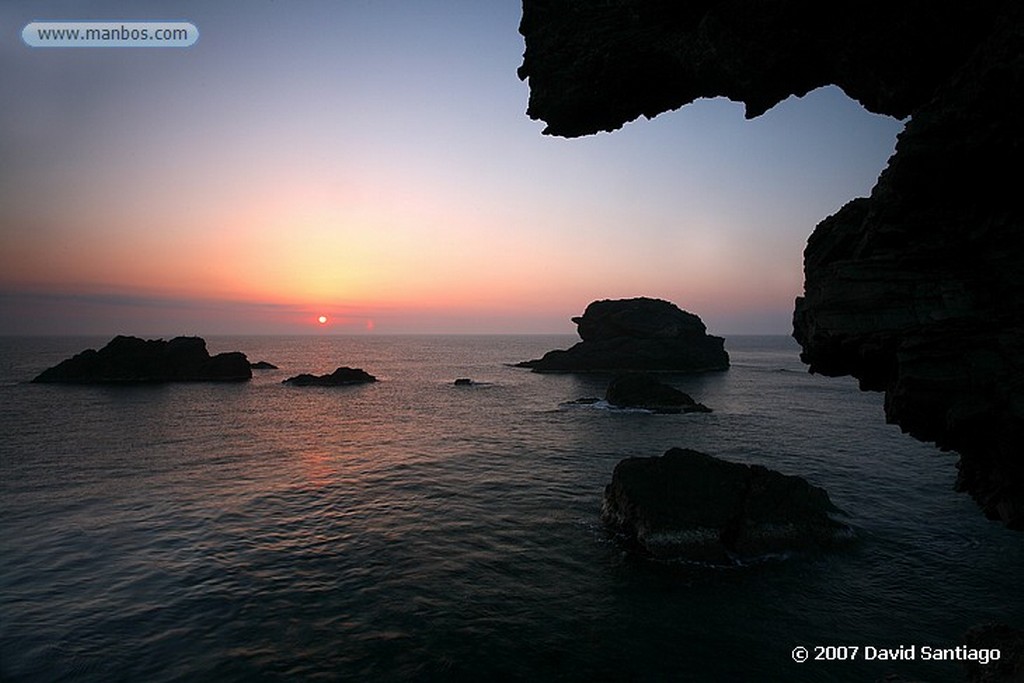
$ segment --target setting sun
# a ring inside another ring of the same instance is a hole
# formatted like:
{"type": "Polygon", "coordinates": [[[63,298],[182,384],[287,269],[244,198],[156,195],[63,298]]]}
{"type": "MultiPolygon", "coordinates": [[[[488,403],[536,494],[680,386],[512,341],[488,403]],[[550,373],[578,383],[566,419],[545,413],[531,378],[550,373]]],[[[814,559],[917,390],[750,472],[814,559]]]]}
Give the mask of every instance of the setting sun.
{"type": "Polygon", "coordinates": [[[327,323],[328,319],[326,315],[320,315],[317,319],[318,323],[322,325],[327,323]]]}

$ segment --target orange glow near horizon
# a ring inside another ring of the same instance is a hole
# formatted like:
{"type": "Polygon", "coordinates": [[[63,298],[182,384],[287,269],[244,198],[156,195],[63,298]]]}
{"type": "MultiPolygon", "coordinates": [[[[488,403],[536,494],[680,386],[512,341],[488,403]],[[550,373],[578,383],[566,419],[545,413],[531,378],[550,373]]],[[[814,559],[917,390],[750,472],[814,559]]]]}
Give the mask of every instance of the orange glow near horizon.
{"type": "MultiPolygon", "coordinates": [[[[707,319],[750,320],[754,330],[790,328],[793,298],[802,291],[802,251],[813,226],[858,194],[868,194],[893,150],[902,122],[869,113],[834,86],[789,99],[750,122],[739,103],[711,98],[609,134],[569,140],[541,135],[540,125],[522,114],[529,87],[514,75],[523,55],[514,2],[500,9],[426,3],[316,3],[311,15],[333,28],[330,39],[274,40],[307,31],[310,15],[272,2],[236,17],[213,3],[198,4],[191,19],[218,38],[183,53],[98,52],[9,50],[11,83],[0,129],[5,171],[0,190],[0,332],[29,333],[146,329],[162,333],[205,329],[335,334],[407,331],[572,331],[568,320],[595,299],[646,296],[666,299],[707,319]],[[96,88],[65,88],[65,83],[97,83],[96,88]],[[251,36],[273,28],[266,41],[251,36]],[[430,49],[393,49],[410,43],[430,49]]],[[[4,26],[33,21],[28,3],[0,3],[4,26]]]]}
{"type": "Polygon", "coordinates": [[[433,328],[430,320],[465,321],[507,319],[567,320],[595,299],[655,295],[705,317],[752,303],[790,301],[800,290],[799,250],[794,249],[786,269],[772,273],[757,264],[764,252],[736,242],[727,224],[707,219],[695,220],[658,239],[618,241],[612,232],[588,237],[596,218],[553,214],[548,221],[525,221],[518,214],[484,211],[460,198],[445,204],[443,186],[431,190],[423,181],[411,192],[399,178],[362,177],[356,184],[326,171],[324,178],[301,173],[287,179],[254,177],[246,199],[232,192],[204,197],[184,211],[145,187],[113,217],[88,206],[55,233],[69,239],[55,249],[43,229],[18,236],[13,253],[0,254],[1,279],[46,289],[193,301],[205,306],[240,306],[254,312],[265,309],[267,324],[337,332],[387,330],[417,325],[433,328]],[[92,234],[92,244],[72,248],[72,234],[92,234]]]}

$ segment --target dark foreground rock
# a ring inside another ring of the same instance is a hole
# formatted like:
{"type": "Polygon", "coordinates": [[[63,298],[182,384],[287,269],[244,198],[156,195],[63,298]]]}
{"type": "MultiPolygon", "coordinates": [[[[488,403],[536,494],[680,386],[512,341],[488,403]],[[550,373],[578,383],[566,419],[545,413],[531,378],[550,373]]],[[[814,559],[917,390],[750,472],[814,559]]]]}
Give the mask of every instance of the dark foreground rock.
{"type": "Polygon", "coordinates": [[[361,369],[346,367],[339,367],[332,373],[318,376],[310,374],[302,374],[285,379],[283,383],[298,386],[338,386],[376,382],[377,378],[361,369]]]}
{"type": "Polygon", "coordinates": [[[648,298],[636,298],[624,300],[602,300],[589,304],[583,315],[572,319],[577,325],[581,341],[569,349],[550,351],[541,358],[516,364],[538,372],[569,373],[638,371],[687,373],[727,369],[730,362],[722,338],[708,335],[704,324],[698,316],[680,309],[670,302],[648,298]]]}
{"type": "Polygon", "coordinates": [[[606,525],[656,558],[726,563],[789,551],[829,547],[836,541],[849,535],[849,528],[830,517],[837,511],[825,491],[796,476],[784,475],[761,466],[732,463],[693,450],[673,448],[660,457],[624,459],[615,468],[612,481],[605,489],[602,518],[606,525]]]}
{"type": "Polygon", "coordinates": [[[249,362],[244,353],[236,352],[223,353],[210,357],[204,339],[197,337],[177,337],[169,341],[159,340],[146,340],[129,336],[117,336],[99,351],[88,349],[44,371],[31,381],[38,383],[68,383],[79,384],[118,383],[148,383],[206,381],[229,382],[250,380],[252,376],[249,362]]]}
{"type": "Polygon", "coordinates": [[[687,394],[659,381],[650,375],[643,373],[631,373],[613,377],[607,389],[605,400],[610,404],[617,407],[639,408],[653,411],[657,413],[670,414],[696,412],[712,412],[709,408],[697,402],[687,394]]]}
{"type": "Polygon", "coordinates": [[[870,111],[909,119],[885,171],[867,198],[855,199],[816,227],[804,255],[805,287],[794,314],[794,334],[813,373],[856,376],[864,389],[885,391],[886,418],[914,436],[961,454],[958,487],[972,495],[987,516],[1024,530],[1024,261],[1024,210],[1016,168],[1024,136],[1024,4],[1014,0],[973,3],[862,2],[825,7],[794,0],[752,3],[733,0],[675,3],[652,0],[524,0],[521,27],[527,45],[520,74],[530,82],[529,116],[547,121],[546,133],[573,136],[614,129],[639,116],[651,117],[705,97],[723,96],[745,104],[748,118],[757,116],[788,97],[833,83],[870,111]]]}
{"type": "Polygon", "coordinates": [[[964,661],[969,683],[1019,683],[1024,680],[1024,631],[1001,623],[990,623],[974,627],[965,635],[965,646],[976,652],[998,650],[1000,659],[983,664],[979,659],[964,661]]]}
{"type": "Polygon", "coordinates": [[[251,368],[255,370],[265,370],[278,369],[278,366],[275,365],[266,361],[259,361],[257,362],[251,363],[251,368]]]}

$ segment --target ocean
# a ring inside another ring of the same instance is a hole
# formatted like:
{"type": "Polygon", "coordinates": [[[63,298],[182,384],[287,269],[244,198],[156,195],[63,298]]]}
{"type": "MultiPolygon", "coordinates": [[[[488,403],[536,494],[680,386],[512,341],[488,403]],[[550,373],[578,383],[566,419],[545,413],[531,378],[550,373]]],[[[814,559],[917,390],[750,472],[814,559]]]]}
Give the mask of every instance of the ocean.
{"type": "Polygon", "coordinates": [[[988,620],[1015,623],[1024,612],[1024,536],[984,519],[968,496],[953,492],[956,457],[905,436],[884,421],[881,394],[859,392],[854,381],[809,375],[786,337],[729,337],[730,371],[669,379],[715,412],[665,416],[566,402],[604,393],[606,377],[536,374],[509,365],[573,343],[572,336],[384,336],[208,337],[210,352],[238,350],[280,366],[241,384],[187,384],[125,387],[32,385],[34,374],[85,348],[100,348],[107,338],[0,338],[0,681],[496,681],[877,680],[891,674],[924,681],[963,681],[960,662],[865,660],[865,648],[956,647],[971,626],[988,620]],[[620,458],[659,455],[674,445],[799,475],[826,489],[857,535],[852,544],[827,552],[799,553],[731,567],[651,561],[625,552],[599,523],[603,490],[620,458]],[[381,382],[336,388],[297,388],[280,383],[293,374],[329,372],[342,365],[364,368],[381,382]],[[815,646],[856,645],[862,654],[848,661],[815,661],[815,646]],[[797,646],[809,648],[811,661],[794,662],[797,646]],[[474,379],[474,386],[453,386],[460,376],[474,379]]]}

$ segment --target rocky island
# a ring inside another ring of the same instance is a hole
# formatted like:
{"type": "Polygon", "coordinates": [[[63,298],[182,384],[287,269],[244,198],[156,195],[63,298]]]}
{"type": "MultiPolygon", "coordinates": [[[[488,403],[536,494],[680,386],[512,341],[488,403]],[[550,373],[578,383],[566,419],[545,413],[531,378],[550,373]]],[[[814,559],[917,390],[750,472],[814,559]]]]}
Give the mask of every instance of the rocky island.
{"type": "Polygon", "coordinates": [[[699,317],[663,300],[647,298],[595,301],[588,305],[583,315],[573,318],[582,341],[567,350],[550,351],[541,358],[516,364],[540,373],[594,373],[631,371],[688,373],[727,369],[729,364],[728,354],[724,349],[724,339],[707,334],[706,327],[699,317]]]}
{"type": "Polygon", "coordinates": [[[203,381],[208,382],[232,382],[249,380],[253,376],[246,354],[239,352],[221,353],[210,357],[205,340],[199,337],[177,337],[170,340],[147,340],[130,336],[117,336],[99,350],[88,349],[44,371],[31,381],[36,383],[99,384],[117,384],[203,381]]]}
{"type": "Polygon", "coordinates": [[[813,373],[856,376],[865,390],[885,391],[886,418],[912,435],[960,453],[958,487],[974,496],[986,516],[1024,531],[1024,230],[1024,209],[1015,172],[1024,129],[1024,4],[1011,0],[982,3],[847,3],[828,10],[795,0],[753,4],[736,0],[672,3],[655,0],[612,0],[598,4],[574,0],[524,0],[520,30],[527,45],[519,75],[530,82],[529,116],[547,122],[545,133],[570,137],[614,130],[641,116],[650,118],[702,98],[722,96],[745,104],[747,118],[755,118],[786,98],[833,83],[871,112],[908,119],[891,160],[868,197],[853,200],[815,228],[804,254],[805,294],[796,301],[793,332],[813,373]]]}
{"type": "Polygon", "coordinates": [[[831,517],[838,512],[825,491],[796,476],[785,475],[761,466],[728,462],[693,450],[674,448],[659,457],[623,459],[615,467],[612,482],[606,487],[601,515],[605,524],[643,552],[659,559],[682,560],[727,564],[790,551],[824,548],[852,535],[849,528],[831,517]]]}
{"type": "Polygon", "coordinates": [[[377,382],[376,377],[358,368],[343,367],[338,368],[332,373],[318,376],[306,373],[285,379],[282,383],[300,387],[313,386],[341,386],[377,382]]]}

